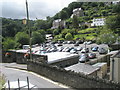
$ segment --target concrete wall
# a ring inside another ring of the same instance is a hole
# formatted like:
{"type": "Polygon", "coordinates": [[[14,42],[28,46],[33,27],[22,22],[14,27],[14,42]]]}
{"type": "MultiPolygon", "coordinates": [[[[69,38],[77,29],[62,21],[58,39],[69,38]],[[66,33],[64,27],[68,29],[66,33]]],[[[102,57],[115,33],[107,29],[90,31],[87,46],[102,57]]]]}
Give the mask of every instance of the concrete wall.
{"type": "Polygon", "coordinates": [[[110,80],[112,80],[116,82],[119,82],[120,84],[120,58],[113,58],[115,59],[111,58],[110,63],[110,80]]]}
{"type": "Polygon", "coordinates": [[[99,62],[107,62],[107,65],[110,66],[110,56],[112,55],[105,55],[103,56],[102,56],[93,60],[91,60],[88,62],[85,63],[92,65],[95,64],[99,62]]]}
{"type": "Polygon", "coordinates": [[[64,69],[56,67],[53,67],[49,65],[40,63],[41,62],[34,62],[30,61],[26,64],[28,64],[27,67],[28,70],[35,72],[48,78],[53,80],[64,84],[72,87],[73,88],[120,88],[120,84],[118,84],[108,81],[100,79],[93,77],[86,76],[80,73],[76,73],[72,71],[67,71],[64,69]]]}
{"type": "Polygon", "coordinates": [[[79,61],[79,55],[75,56],[73,56],[66,58],[63,60],[62,59],[59,61],[51,64],[49,65],[54,65],[62,68],[75,64],[77,64],[79,61]]]}

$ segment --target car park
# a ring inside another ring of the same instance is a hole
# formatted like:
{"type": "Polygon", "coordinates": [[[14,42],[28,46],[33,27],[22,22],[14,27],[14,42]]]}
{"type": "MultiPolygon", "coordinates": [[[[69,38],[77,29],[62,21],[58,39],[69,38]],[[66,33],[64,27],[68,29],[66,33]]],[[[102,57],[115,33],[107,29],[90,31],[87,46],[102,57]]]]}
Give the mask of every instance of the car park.
{"type": "Polygon", "coordinates": [[[81,54],[79,60],[79,62],[84,63],[88,61],[89,61],[89,57],[88,54],[81,54]]]}

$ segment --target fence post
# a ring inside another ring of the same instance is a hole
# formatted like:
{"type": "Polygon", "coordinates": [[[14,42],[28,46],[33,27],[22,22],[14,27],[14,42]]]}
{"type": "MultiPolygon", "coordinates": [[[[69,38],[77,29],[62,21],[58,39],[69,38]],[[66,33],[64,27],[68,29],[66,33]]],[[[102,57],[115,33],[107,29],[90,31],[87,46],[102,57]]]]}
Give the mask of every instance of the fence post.
{"type": "Polygon", "coordinates": [[[20,86],[19,77],[18,80],[18,89],[20,90],[20,86]]]}
{"type": "Polygon", "coordinates": [[[29,78],[27,76],[27,78],[28,90],[29,90],[29,78]]]}
{"type": "Polygon", "coordinates": [[[8,79],[8,90],[10,90],[10,83],[8,79]]]}

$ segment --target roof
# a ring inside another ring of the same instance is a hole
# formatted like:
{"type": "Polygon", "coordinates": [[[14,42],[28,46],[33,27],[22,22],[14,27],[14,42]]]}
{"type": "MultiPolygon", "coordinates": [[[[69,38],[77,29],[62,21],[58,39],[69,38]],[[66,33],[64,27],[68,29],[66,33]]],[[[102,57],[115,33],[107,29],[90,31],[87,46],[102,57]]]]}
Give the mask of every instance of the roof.
{"type": "Polygon", "coordinates": [[[112,58],[117,57],[115,58],[120,58],[120,50],[111,56],[112,58]]]}
{"type": "Polygon", "coordinates": [[[78,57],[78,55],[76,54],[71,54],[68,52],[52,52],[51,53],[47,53],[43,54],[48,56],[48,64],[51,64],[56,62],[63,61],[69,58],[78,57]]]}
{"type": "Polygon", "coordinates": [[[107,63],[103,62],[105,63],[97,63],[91,66],[98,67],[102,67],[103,65],[107,65],[107,63]]]}
{"type": "Polygon", "coordinates": [[[90,65],[82,63],[77,63],[79,64],[75,64],[69,67],[65,68],[66,70],[70,70],[74,71],[78,73],[84,73],[86,75],[92,74],[94,72],[100,69],[98,67],[94,67],[90,65]]]}

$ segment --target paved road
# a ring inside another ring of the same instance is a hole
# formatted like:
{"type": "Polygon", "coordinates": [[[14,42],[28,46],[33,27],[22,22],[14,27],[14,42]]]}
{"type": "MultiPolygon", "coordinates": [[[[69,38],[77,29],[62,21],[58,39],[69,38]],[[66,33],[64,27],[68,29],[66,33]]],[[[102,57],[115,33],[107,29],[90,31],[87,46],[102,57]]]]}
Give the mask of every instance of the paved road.
{"type": "Polygon", "coordinates": [[[69,88],[58,83],[52,81],[41,76],[34,73],[22,70],[10,68],[5,67],[6,65],[7,64],[2,64],[0,67],[0,69],[4,75],[5,75],[7,80],[14,81],[18,80],[19,77],[20,81],[27,81],[27,76],[28,76],[30,83],[37,86],[39,88],[69,88]]]}

